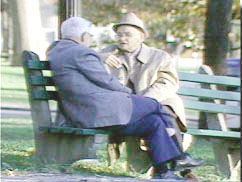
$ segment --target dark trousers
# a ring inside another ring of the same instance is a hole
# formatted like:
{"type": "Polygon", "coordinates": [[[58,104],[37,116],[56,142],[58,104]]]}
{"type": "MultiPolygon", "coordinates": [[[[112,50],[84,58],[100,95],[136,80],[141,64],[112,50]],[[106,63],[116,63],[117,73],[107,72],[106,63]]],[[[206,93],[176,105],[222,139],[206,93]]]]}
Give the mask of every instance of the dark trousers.
{"type": "Polygon", "coordinates": [[[160,112],[165,113],[166,113],[167,119],[168,120],[169,120],[172,126],[172,128],[174,128],[176,132],[174,137],[172,138],[176,137],[175,138],[181,150],[182,151],[183,151],[182,140],[183,142],[183,137],[180,129],[178,125],[178,122],[180,122],[177,115],[175,113],[171,108],[172,107],[168,106],[164,105],[163,107],[162,105],[162,111],[160,112]]]}
{"type": "Polygon", "coordinates": [[[171,123],[168,116],[165,112],[162,112],[162,107],[156,100],[149,98],[139,96],[135,95],[132,95],[133,107],[133,111],[132,116],[130,121],[127,125],[122,127],[117,131],[120,135],[129,136],[136,136],[141,137],[147,140],[150,150],[150,154],[153,165],[158,165],[161,163],[167,162],[181,155],[181,151],[173,139],[168,134],[166,130],[167,127],[171,127],[171,123]]]}

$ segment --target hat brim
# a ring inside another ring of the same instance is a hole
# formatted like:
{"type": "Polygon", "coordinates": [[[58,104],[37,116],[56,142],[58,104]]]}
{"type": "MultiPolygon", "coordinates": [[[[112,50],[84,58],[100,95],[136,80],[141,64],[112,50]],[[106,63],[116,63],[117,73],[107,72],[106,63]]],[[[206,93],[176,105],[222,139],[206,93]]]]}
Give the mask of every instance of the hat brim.
{"type": "Polygon", "coordinates": [[[121,23],[113,25],[112,30],[113,28],[114,32],[117,32],[117,29],[119,26],[126,25],[135,27],[142,31],[145,35],[147,37],[148,36],[148,32],[141,27],[134,24],[126,23],[121,23]]]}

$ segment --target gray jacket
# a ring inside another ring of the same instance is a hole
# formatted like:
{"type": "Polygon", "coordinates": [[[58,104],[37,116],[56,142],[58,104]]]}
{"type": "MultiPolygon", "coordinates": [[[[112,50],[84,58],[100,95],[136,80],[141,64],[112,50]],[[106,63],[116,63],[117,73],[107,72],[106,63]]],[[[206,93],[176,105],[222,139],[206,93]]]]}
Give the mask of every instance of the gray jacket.
{"type": "Polygon", "coordinates": [[[107,127],[105,126],[123,125],[127,124],[131,118],[132,110],[131,90],[120,83],[116,78],[112,76],[106,71],[100,58],[95,51],[70,40],[62,40],[57,43],[57,45],[50,50],[48,55],[54,76],[54,80],[57,88],[65,116],[75,125],[76,124],[81,127],[86,128],[107,127]]]}

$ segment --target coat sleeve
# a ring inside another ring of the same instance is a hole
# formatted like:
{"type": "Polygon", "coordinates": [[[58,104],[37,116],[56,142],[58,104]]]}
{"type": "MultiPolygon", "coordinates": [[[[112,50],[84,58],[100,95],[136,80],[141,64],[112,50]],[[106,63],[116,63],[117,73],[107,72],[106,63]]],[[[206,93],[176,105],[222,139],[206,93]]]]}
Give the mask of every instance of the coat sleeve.
{"type": "Polygon", "coordinates": [[[137,94],[153,98],[160,102],[169,98],[172,98],[177,91],[178,91],[179,85],[179,80],[175,65],[170,56],[166,56],[166,57],[162,62],[155,73],[156,80],[147,88],[146,89],[139,92],[137,94]]]}
{"type": "Polygon", "coordinates": [[[118,81],[118,79],[108,73],[105,68],[102,61],[101,61],[100,57],[93,53],[88,53],[84,55],[80,55],[76,57],[76,63],[79,70],[85,77],[100,87],[115,91],[130,93],[132,93],[131,89],[125,86],[118,81]]]}

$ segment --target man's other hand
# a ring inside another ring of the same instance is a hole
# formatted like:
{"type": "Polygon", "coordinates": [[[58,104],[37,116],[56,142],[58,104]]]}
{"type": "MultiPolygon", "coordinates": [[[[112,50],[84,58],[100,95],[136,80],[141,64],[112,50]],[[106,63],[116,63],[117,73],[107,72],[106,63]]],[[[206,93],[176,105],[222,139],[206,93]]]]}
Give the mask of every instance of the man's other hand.
{"type": "Polygon", "coordinates": [[[119,51],[118,49],[114,50],[113,52],[109,53],[101,53],[99,54],[101,58],[104,62],[105,63],[109,66],[114,68],[118,68],[117,69],[121,67],[122,65],[122,63],[116,55],[119,51]]]}

